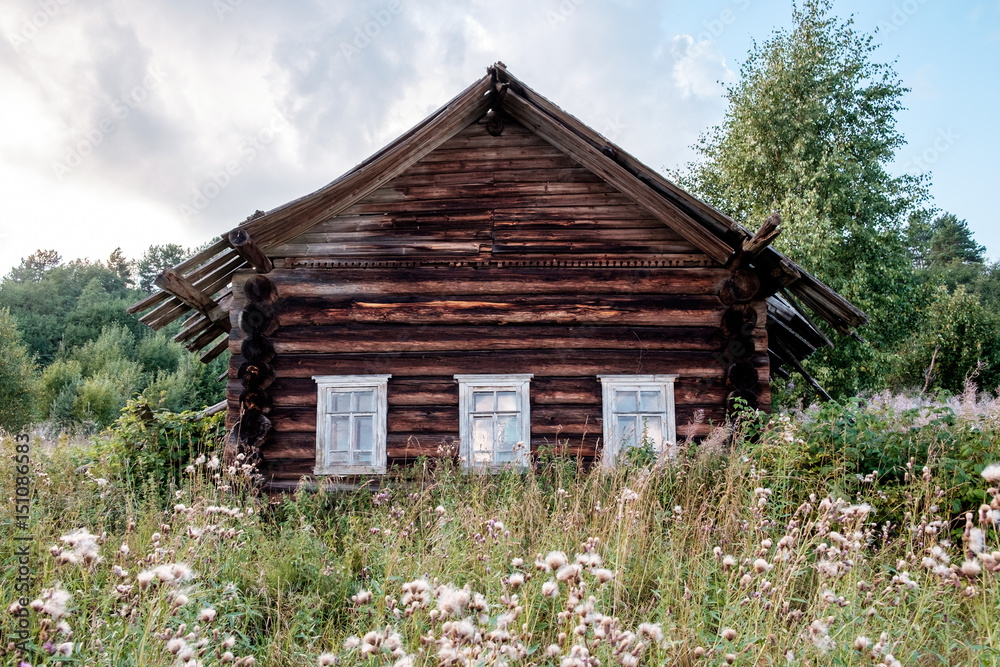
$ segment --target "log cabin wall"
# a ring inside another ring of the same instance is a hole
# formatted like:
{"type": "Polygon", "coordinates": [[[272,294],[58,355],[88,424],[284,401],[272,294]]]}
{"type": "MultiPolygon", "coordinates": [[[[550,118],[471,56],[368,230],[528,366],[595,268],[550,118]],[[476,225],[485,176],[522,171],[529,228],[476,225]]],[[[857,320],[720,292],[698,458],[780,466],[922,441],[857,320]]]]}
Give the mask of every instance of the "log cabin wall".
{"type": "MultiPolygon", "coordinates": [[[[273,434],[263,450],[262,472],[279,488],[313,472],[316,447],[316,386],[311,376],[392,373],[388,386],[388,464],[457,449],[459,425],[458,387],[452,375],[472,373],[531,373],[531,449],[566,443],[570,455],[595,458],[603,435],[600,374],[677,374],[674,399],[678,438],[702,436],[725,418],[731,335],[722,324],[728,306],[718,297],[731,273],[613,188],[526,128],[508,120],[501,136],[491,136],[483,123],[472,124],[394,180],[335,217],[268,253],[276,268],[269,275],[281,297],[275,305],[280,326],[273,334],[275,382],[269,388],[273,434]]],[[[755,352],[746,356],[760,374],[759,405],[769,405],[767,338],[763,325],[751,332],[755,352]]],[[[232,356],[228,394],[231,420],[239,407],[242,332],[234,326],[230,340],[232,356]]],[[[241,287],[250,272],[234,275],[232,318],[248,303],[241,287]]],[[[767,316],[763,300],[749,303],[762,324],[767,316]]]]}

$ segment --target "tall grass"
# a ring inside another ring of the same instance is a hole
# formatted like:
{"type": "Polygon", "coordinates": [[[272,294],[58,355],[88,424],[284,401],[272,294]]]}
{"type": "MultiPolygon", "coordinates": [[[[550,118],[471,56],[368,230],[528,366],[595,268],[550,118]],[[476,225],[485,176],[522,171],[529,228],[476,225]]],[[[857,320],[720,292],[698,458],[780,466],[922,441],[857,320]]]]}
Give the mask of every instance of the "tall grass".
{"type": "MultiPolygon", "coordinates": [[[[530,473],[464,474],[448,462],[423,461],[380,488],[299,493],[271,501],[254,495],[241,478],[217,467],[211,450],[194,459],[175,482],[135,476],[119,446],[68,442],[32,453],[31,559],[37,583],[30,598],[31,640],[24,656],[4,647],[3,664],[178,665],[341,665],[534,664],[541,665],[900,664],[1000,664],[1000,607],[999,470],[982,464],[1000,459],[990,407],[913,427],[900,409],[882,403],[770,420],[745,420],[726,449],[693,445],[670,463],[641,452],[615,469],[582,470],[575,462],[549,457],[530,473]],[[844,447],[844,431],[860,422],[901,429],[911,441],[876,473],[844,447]],[[955,453],[940,443],[947,430],[980,443],[966,480],[949,469],[955,453]]],[[[11,504],[0,510],[3,602],[17,612],[12,564],[16,546],[11,504]]],[[[0,480],[12,480],[13,439],[3,438],[0,480]]]]}

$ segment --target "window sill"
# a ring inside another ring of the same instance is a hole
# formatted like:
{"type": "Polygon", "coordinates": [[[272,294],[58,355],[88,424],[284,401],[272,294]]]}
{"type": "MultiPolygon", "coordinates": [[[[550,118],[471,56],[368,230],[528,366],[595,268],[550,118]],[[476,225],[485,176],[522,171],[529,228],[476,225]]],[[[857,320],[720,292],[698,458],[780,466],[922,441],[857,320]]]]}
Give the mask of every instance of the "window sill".
{"type": "Polygon", "coordinates": [[[317,466],[312,473],[316,476],[335,476],[370,475],[384,475],[387,467],[358,466],[335,466],[321,467],[317,466]]]}

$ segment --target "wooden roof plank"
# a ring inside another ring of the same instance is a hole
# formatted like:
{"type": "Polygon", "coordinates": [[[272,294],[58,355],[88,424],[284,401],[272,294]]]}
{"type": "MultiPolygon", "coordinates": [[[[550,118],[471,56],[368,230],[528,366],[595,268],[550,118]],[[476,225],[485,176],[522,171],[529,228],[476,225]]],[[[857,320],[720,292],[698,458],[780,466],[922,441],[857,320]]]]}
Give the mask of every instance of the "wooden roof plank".
{"type": "Polygon", "coordinates": [[[725,264],[733,253],[733,248],[687,216],[669,201],[657,195],[612,159],[565,128],[557,124],[526,100],[512,91],[506,98],[505,108],[510,114],[578,162],[592,171],[684,237],[716,261],[725,264]]]}

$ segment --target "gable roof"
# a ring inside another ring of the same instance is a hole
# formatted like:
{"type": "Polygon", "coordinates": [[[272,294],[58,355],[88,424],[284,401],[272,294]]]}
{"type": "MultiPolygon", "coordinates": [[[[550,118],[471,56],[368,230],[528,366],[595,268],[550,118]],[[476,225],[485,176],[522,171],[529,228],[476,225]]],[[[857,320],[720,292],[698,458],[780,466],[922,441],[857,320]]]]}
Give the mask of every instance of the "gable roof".
{"type": "MultiPolygon", "coordinates": [[[[513,77],[500,62],[484,76],[399,138],[325,187],[241,223],[228,237],[163,273],[156,282],[163,289],[130,307],[130,312],[148,311],[139,320],[157,330],[187,315],[176,339],[193,351],[207,350],[201,358],[207,362],[228,348],[230,282],[235,272],[267,261],[255,248],[265,254],[353,205],[403,172],[489,110],[498,108],[571,157],[724,266],[734,261],[752,235],[746,228],[672,183],[513,77]]],[[[830,341],[820,332],[798,301],[842,334],[853,334],[853,329],[868,322],[866,314],[769,245],[753,257],[749,266],[760,278],[763,291],[768,294],[768,326],[772,373],[785,374],[782,365],[803,372],[799,362],[830,341]]]]}

